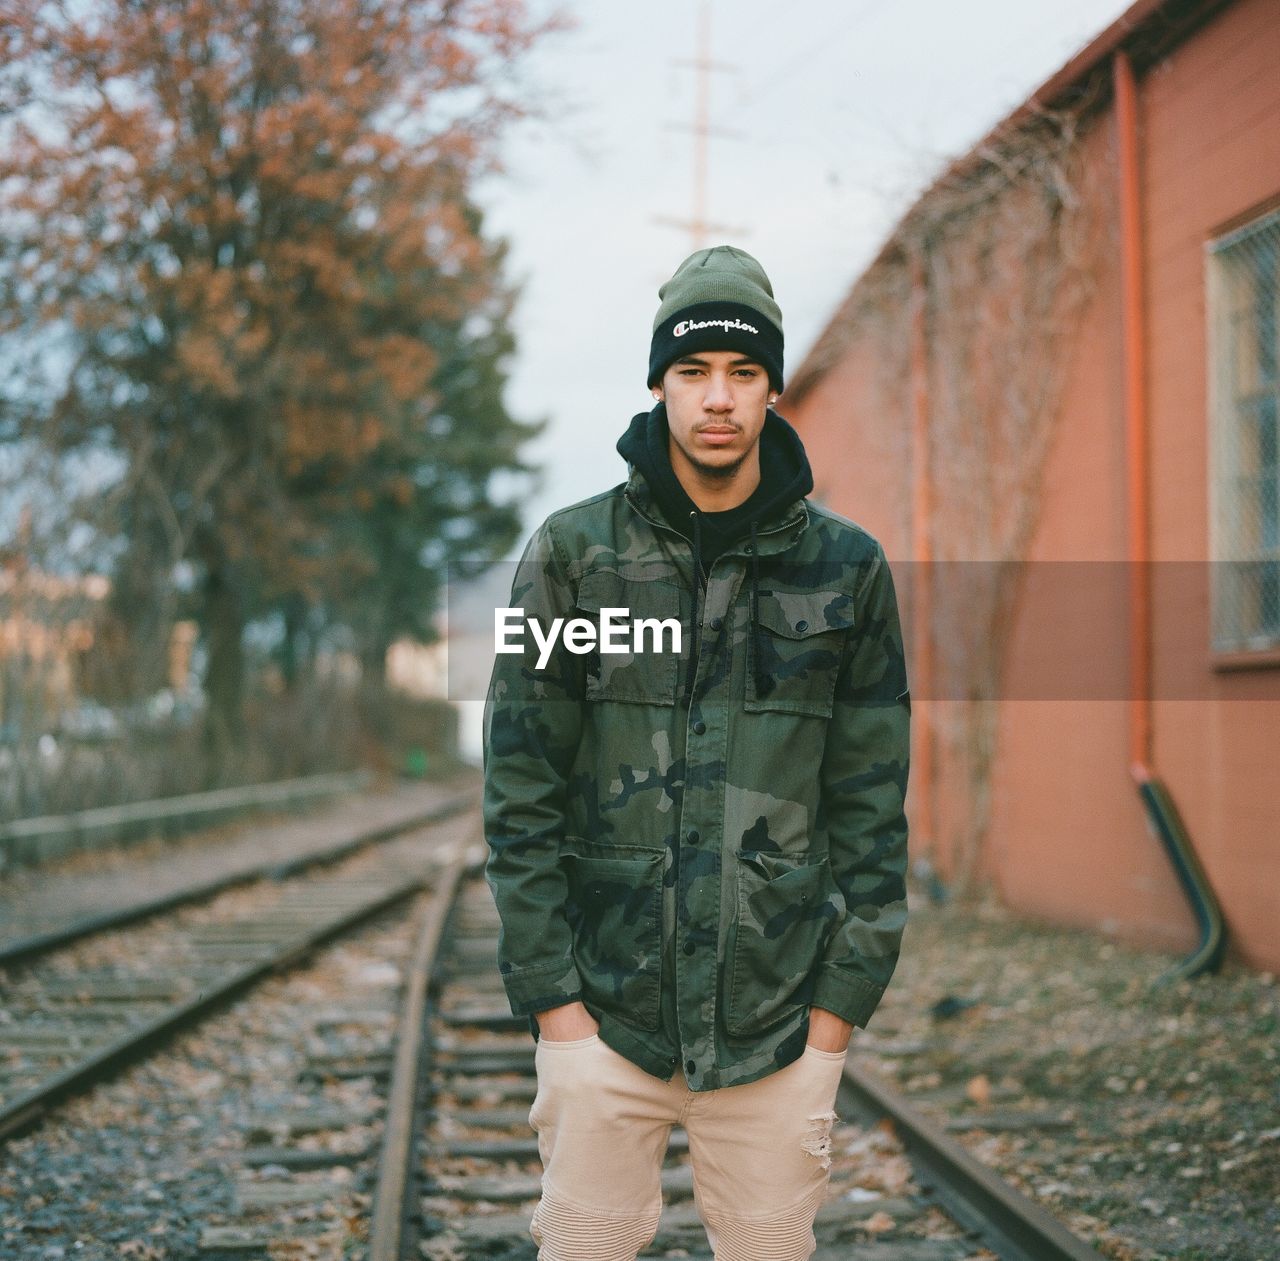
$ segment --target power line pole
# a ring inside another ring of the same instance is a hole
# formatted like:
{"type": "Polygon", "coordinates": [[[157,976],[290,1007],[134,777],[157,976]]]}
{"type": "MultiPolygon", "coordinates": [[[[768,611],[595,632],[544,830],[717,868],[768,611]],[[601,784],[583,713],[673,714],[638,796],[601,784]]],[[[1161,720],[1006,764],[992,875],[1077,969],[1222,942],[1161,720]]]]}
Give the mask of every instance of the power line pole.
{"type": "Polygon", "coordinates": [[[745,235],[748,229],[730,227],[709,220],[709,139],[713,135],[740,139],[740,134],[711,126],[711,72],[732,72],[738,67],[714,61],[711,55],[711,0],[701,0],[699,15],[697,49],[695,59],[675,59],[674,66],[696,70],[694,124],[668,124],[672,129],[692,132],[694,136],[693,159],[692,215],[685,220],[666,216],[656,216],[656,221],[688,231],[693,252],[703,248],[712,232],[721,235],[745,235]]]}

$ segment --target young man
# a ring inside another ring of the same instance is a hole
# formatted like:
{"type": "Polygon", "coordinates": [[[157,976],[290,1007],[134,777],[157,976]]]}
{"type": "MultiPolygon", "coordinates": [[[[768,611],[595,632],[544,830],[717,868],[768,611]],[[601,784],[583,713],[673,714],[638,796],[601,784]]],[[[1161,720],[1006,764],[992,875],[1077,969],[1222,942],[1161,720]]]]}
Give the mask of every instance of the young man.
{"type": "Polygon", "coordinates": [[[660,1167],[673,1123],[688,1133],[696,1201],[717,1261],[810,1257],[815,1247],[812,1223],[827,1186],[833,1107],[851,1029],[869,1021],[896,964],[905,917],[909,698],[894,585],[881,545],[857,524],[807,500],[813,481],[799,436],[771,407],[783,385],[782,318],[763,268],[746,252],[721,245],[692,254],[660,290],[647,378],[657,405],[635,417],[616,447],[630,465],[627,482],[551,514],[534,533],[517,568],[510,604],[540,624],[544,646],[557,617],[565,633],[547,653],[530,634],[524,652],[498,654],[485,711],[485,824],[489,847],[487,874],[502,921],[498,960],[513,1013],[530,1015],[539,1087],[530,1115],[546,1171],[531,1229],[543,1261],[631,1261],[654,1236],[661,1208],[660,1167]],[[630,639],[586,634],[611,617],[651,622],[630,639]]]}

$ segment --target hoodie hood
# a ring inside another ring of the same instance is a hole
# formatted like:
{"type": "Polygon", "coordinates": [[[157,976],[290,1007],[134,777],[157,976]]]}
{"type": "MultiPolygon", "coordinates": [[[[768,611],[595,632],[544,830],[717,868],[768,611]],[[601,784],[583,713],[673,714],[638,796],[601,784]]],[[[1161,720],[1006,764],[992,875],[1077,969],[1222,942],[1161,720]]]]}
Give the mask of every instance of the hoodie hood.
{"type": "Polygon", "coordinates": [[[636,414],[615,447],[621,456],[641,472],[663,516],[672,527],[692,541],[695,520],[704,540],[704,559],[717,557],[727,546],[748,532],[752,519],[760,524],[795,500],[807,496],[813,489],[812,473],[802,442],[793,427],[775,411],[768,409],[760,440],[760,483],[745,502],[727,510],[708,512],[698,509],[675,474],[669,458],[669,431],[665,404],[660,402],[650,411],[636,414]]]}
{"type": "Polygon", "coordinates": [[[704,512],[691,500],[670,464],[669,431],[665,404],[660,402],[650,411],[636,414],[615,446],[618,452],[641,475],[664,520],[692,544],[693,561],[690,580],[693,608],[690,652],[684,692],[691,700],[701,620],[700,599],[711,563],[735,541],[749,535],[751,631],[758,683],[767,690],[772,680],[761,668],[758,614],[759,550],[756,544],[757,529],[813,490],[812,472],[800,437],[785,419],[769,408],[759,442],[760,482],[747,500],[735,507],[717,512],[704,512]]]}

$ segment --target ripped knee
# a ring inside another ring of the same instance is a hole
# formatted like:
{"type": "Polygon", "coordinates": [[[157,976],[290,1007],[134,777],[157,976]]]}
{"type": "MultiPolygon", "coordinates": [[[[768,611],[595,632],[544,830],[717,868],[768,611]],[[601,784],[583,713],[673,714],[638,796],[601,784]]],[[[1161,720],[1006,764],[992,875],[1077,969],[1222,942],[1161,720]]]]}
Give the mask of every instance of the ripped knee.
{"type": "Polygon", "coordinates": [[[831,1165],[831,1133],[833,1125],[838,1118],[834,1110],[809,1115],[809,1131],[801,1140],[802,1150],[817,1159],[824,1170],[829,1170],[831,1165]]]}

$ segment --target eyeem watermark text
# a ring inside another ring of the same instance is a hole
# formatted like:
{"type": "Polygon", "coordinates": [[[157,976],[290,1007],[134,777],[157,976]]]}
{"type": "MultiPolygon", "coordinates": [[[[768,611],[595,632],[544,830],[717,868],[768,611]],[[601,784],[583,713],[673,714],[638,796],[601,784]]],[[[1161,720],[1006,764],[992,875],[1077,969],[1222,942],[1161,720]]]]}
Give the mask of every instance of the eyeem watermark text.
{"type": "Polygon", "coordinates": [[[526,625],[539,651],[535,668],[540,671],[545,668],[559,639],[572,654],[583,655],[597,648],[601,653],[632,654],[648,651],[681,653],[682,627],[678,618],[639,618],[629,620],[629,609],[625,607],[601,607],[599,625],[587,618],[554,618],[545,630],[536,617],[525,617],[523,607],[496,607],[495,612],[495,651],[499,653],[521,653],[525,651],[523,635],[526,625]],[[671,639],[671,647],[663,647],[667,631],[671,639]],[[651,647],[645,648],[646,633],[651,647]]]}

